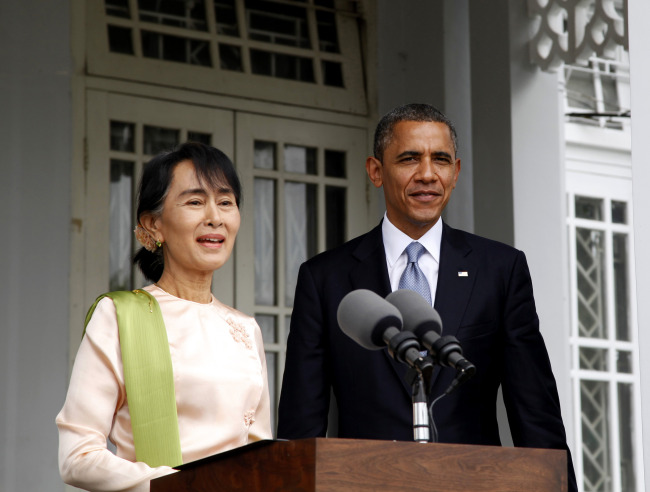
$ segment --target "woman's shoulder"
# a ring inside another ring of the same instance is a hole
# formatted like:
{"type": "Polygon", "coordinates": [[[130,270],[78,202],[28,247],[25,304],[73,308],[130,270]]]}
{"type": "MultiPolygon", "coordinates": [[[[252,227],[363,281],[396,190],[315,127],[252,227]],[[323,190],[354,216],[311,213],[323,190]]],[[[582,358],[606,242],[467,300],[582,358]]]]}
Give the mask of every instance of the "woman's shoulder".
{"type": "Polygon", "coordinates": [[[213,305],[221,314],[226,320],[231,319],[243,323],[256,325],[257,324],[254,317],[246,314],[241,311],[222,302],[213,296],[213,305]]]}

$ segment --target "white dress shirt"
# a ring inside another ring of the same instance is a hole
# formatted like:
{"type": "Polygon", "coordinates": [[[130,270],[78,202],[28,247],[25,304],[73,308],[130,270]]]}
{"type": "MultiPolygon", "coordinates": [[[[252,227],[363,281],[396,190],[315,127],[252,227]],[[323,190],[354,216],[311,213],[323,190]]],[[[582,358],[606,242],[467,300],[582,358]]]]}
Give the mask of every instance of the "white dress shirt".
{"type": "MultiPolygon", "coordinates": [[[[385,213],[382,225],[382,233],[389,277],[392,291],[397,290],[401,276],[407,265],[406,247],[414,240],[393,225],[385,213]]],[[[440,218],[433,227],[416,241],[424,246],[426,251],[419,257],[418,264],[428,282],[431,294],[432,303],[435,299],[439,267],[441,238],[442,234],[442,218],[440,218]]]]}

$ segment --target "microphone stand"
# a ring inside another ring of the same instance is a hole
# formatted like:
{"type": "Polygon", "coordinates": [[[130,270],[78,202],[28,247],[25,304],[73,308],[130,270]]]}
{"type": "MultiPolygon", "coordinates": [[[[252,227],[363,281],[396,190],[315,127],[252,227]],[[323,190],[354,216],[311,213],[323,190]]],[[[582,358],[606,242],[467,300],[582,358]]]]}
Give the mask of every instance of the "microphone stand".
{"type": "Polygon", "coordinates": [[[430,385],[434,366],[431,357],[423,357],[420,352],[420,345],[415,334],[409,331],[400,331],[393,327],[384,331],[383,338],[388,347],[389,354],[396,360],[407,364],[409,368],[406,377],[412,389],[414,438],[415,442],[430,442],[430,430],[428,408],[428,389],[430,385]]]}
{"type": "Polygon", "coordinates": [[[430,386],[431,378],[433,371],[433,363],[429,357],[424,358],[420,357],[410,369],[407,373],[407,382],[412,386],[413,423],[414,441],[422,443],[431,442],[430,427],[428,407],[428,389],[430,386]]]}

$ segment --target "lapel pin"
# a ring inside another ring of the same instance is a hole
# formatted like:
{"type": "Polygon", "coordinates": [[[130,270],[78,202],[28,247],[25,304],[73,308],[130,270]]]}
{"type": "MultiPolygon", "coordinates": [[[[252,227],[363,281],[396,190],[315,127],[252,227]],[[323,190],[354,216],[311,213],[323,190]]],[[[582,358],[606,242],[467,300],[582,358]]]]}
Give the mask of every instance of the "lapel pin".
{"type": "Polygon", "coordinates": [[[458,273],[458,277],[468,277],[468,272],[466,271],[459,271],[458,273]]]}

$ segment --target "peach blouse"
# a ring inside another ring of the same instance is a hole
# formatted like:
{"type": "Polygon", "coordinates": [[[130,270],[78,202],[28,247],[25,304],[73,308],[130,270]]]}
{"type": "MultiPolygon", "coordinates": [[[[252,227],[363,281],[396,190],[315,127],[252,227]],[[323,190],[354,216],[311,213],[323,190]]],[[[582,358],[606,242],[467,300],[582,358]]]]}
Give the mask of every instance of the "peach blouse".
{"type": "MultiPolygon", "coordinates": [[[[158,300],[166,327],[172,361],[182,456],[185,463],[241,446],[254,441],[272,438],[270,419],[270,405],[265,357],[261,332],[255,320],[221,303],[215,298],[208,304],[201,304],[174,297],[153,284],[145,288],[158,300]]],[[[75,360],[65,404],[56,419],[59,432],[59,465],[62,478],[67,484],[93,491],[149,491],[149,480],[174,472],[171,468],[164,466],[152,468],[142,462],[136,462],[128,405],[126,396],[115,308],[111,300],[105,297],[99,303],[89,323],[75,360]],[[116,455],[107,448],[107,438],[116,446],[116,455]]]]}

